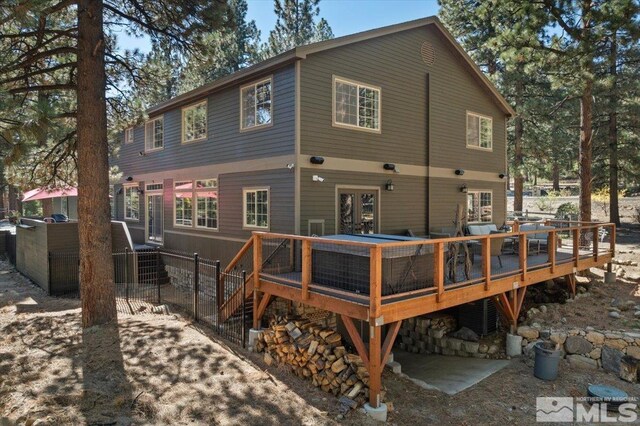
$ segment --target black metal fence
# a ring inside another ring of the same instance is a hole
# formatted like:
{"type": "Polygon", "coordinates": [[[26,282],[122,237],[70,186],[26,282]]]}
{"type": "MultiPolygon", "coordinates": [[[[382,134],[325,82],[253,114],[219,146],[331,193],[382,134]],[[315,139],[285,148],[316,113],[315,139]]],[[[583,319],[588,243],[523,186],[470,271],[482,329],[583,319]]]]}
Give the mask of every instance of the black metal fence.
{"type": "MultiPolygon", "coordinates": [[[[223,320],[219,315],[219,308],[231,295],[239,291],[245,293],[246,271],[233,271],[223,274],[219,261],[200,258],[197,253],[190,254],[160,248],[132,251],[127,249],[113,253],[114,271],[114,281],[118,310],[131,314],[150,312],[162,312],[161,304],[175,307],[189,315],[196,321],[208,326],[226,339],[244,347],[246,340],[246,327],[249,316],[244,302],[237,306],[227,306],[227,312],[232,314],[223,320]]],[[[54,295],[79,296],[82,285],[79,279],[79,254],[75,253],[49,252],[49,293],[54,295]]]]}

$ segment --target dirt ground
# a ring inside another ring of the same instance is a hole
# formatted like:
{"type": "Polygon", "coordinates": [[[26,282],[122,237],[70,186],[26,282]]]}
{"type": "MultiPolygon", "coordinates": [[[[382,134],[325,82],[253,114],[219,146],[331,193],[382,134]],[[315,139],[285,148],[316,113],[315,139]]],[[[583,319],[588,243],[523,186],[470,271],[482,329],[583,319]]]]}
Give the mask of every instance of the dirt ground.
{"type": "MultiPolygon", "coordinates": [[[[136,315],[119,314],[118,324],[81,331],[79,321],[79,303],[75,300],[48,297],[5,262],[0,262],[0,424],[54,425],[65,424],[166,424],[321,425],[330,424],[369,425],[375,423],[358,409],[342,415],[337,400],[290,373],[283,367],[266,367],[260,354],[254,354],[225,343],[206,330],[177,315],[142,314],[136,315]]],[[[535,424],[536,396],[584,396],[588,385],[594,383],[613,385],[635,396],[640,396],[640,385],[627,383],[604,371],[581,370],[562,361],[558,379],[550,383],[533,378],[531,359],[511,359],[507,367],[472,387],[454,396],[421,388],[405,377],[385,371],[383,378],[387,399],[392,407],[388,421],[391,425],[444,424],[535,424]]],[[[565,326],[591,325],[630,330],[640,328],[631,310],[622,312],[623,317],[610,324],[607,310],[613,299],[640,301],[638,290],[640,279],[628,279],[640,273],[639,267],[624,265],[628,278],[606,286],[599,280],[590,287],[590,295],[558,307],[559,313],[550,322],[565,318],[565,326]]],[[[618,237],[619,261],[640,261],[640,227],[625,227],[618,237]]],[[[595,275],[602,275],[603,271],[594,270],[595,275]]]]}

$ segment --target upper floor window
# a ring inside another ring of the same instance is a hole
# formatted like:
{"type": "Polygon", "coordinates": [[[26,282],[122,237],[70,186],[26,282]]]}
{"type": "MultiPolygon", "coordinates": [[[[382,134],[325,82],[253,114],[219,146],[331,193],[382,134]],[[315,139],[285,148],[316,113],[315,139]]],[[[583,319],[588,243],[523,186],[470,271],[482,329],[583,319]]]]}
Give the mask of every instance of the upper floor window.
{"type": "Polygon", "coordinates": [[[158,150],[163,148],[164,133],[163,128],[163,115],[154,119],[150,120],[145,123],[145,151],[149,151],[158,150]]]}
{"type": "Polygon", "coordinates": [[[251,228],[260,228],[267,229],[269,226],[269,191],[265,188],[258,189],[247,189],[243,190],[244,205],[243,212],[243,226],[251,228]]]}
{"type": "Polygon", "coordinates": [[[363,129],[380,132],[380,104],[381,92],[380,88],[346,80],[334,77],[333,97],[334,99],[334,125],[363,129]]]}
{"type": "Polygon", "coordinates": [[[245,86],[241,88],[241,129],[249,129],[272,124],[272,80],[270,78],[245,86]]]}
{"type": "Polygon", "coordinates": [[[125,135],[124,133],[125,140],[125,144],[133,143],[134,141],[134,128],[132,127],[125,129],[125,135]]]}
{"type": "Polygon", "coordinates": [[[182,143],[191,142],[206,139],[207,135],[207,101],[206,100],[197,104],[183,108],[182,111],[182,143]]]}
{"type": "Polygon", "coordinates": [[[467,112],[467,146],[469,147],[490,150],[492,149],[492,117],[484,116],[473,113],[467,112]]]}
{"type": "Polygon", "coordinates": [[[131,220],[139,220],[139,189],[137,185],[133,186],[124,186],[124,218],[131,220]]]}
{"type": "Polygon", "coordinates": [[[492,222],[492,192],[488,191],[468,191],[467,196],[467,220],[469,223],[478,222],[492,222]]]}

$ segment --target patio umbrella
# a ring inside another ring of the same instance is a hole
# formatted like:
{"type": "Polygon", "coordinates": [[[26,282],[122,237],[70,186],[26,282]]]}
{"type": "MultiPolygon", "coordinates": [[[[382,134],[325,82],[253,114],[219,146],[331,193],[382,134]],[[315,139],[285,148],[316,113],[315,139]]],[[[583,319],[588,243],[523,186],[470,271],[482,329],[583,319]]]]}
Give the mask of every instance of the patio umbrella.
{"type": "Polygon", "coordinates": [[[24,193],[22,201],[23,202],[40,200],[52,198],[61,197],[77,196],[78,195],[76,187],[70,187],[68,188],[61,188],[55,189],[43,188],[39,188],[28,191],[24,193]]]}

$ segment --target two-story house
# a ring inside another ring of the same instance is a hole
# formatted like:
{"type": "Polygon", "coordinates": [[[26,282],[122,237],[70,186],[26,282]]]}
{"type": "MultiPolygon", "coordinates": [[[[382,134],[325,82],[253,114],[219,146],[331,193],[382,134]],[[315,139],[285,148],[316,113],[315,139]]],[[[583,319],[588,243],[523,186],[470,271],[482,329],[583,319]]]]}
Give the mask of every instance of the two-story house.
{"type": "Polygon", "coordinates": [[[116,218],[127,222],[134,242],[163,244],[167,248],[195,252],[227,262],[255,230],[301,234],[375,233],[398,234],[411,230],[417,235],[427,235],[430,229],[450,226],[458,203],[467,207],[468,222],[492,222],[500,225],[506,220],[506,119],[515,112],[437,19],[430,17],[299,47],[150,108],[146,124],[124,130],[121,150],[113,162],[122,171],[122,182],[114,187],[116,218]]]}

